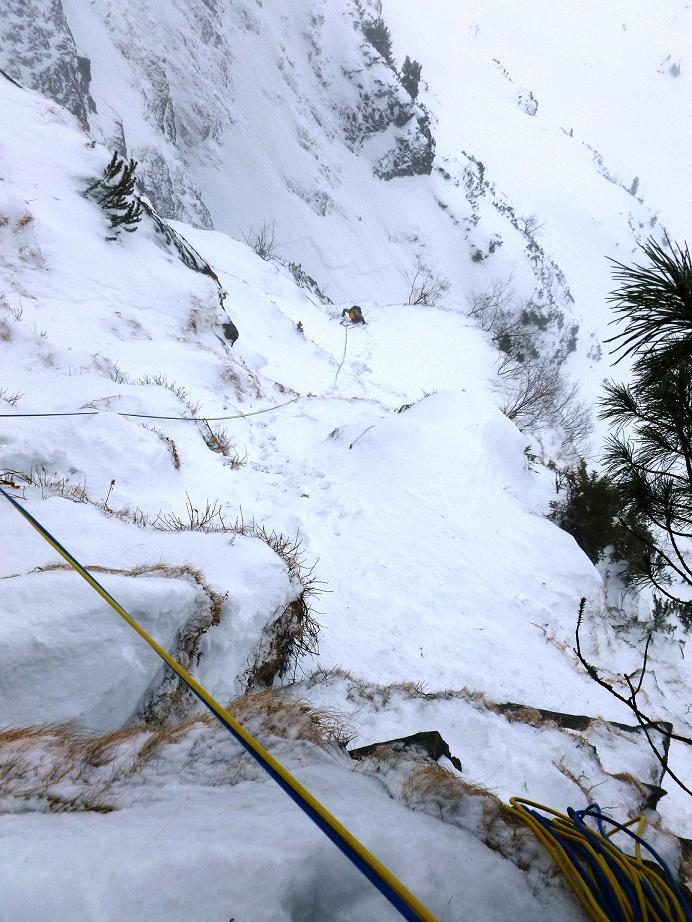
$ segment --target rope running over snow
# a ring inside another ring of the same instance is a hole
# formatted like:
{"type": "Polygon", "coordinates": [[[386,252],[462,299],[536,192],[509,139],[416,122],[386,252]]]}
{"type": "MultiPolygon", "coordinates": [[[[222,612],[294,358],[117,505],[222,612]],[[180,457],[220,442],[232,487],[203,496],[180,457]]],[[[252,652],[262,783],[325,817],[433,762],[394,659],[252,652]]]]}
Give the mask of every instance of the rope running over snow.
{"type": "Polygon", "coordinates": [[[301,809],[399,912],[402,917],[410,922],[438,922],[435,918],[411,892],[276,759],[224,708],[162,647],[137,622],[46,528],[13,497],[0,487],[0,492],[9,502],[50,545],[159,656],[179,677],[216,718],[301,809]]]}
{"type": "Polygon", "coordinates": [[[33,413],[0,413],[0,418],[31,418],[93,416],[103,414],[108,414],[126,417],[160,420],[205,422],[225,421],[249,417],[277,410],[290,405],[302,399],[307,399],[310,395],[300,395],[283,403],[260,409],[228,416],[169,416],[105,410],[88,410],[69,412],[33,413]]]}
{"type": "Polygon", "coordinates": [[[338,377],[341,370],[343,366],[345,361],[348,341],[348,335],[349,329],[348,325],[344,325],[345,333],[345,337],[343,354],[341,362],[336,372],[331,396],[333,397],[336,389],[338,377]]]}

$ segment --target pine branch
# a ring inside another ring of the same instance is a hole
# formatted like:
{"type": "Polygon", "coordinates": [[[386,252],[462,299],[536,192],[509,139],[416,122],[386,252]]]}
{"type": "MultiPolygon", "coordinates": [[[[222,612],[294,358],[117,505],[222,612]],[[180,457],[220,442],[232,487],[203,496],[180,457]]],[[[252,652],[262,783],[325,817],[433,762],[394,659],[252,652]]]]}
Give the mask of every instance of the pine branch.
{"type": "Polygon", "coordinates": [[[611,323],[627,322],[627,330],[605,341],[615,344],[614,353],[620,352],[619,361],[645,347],[650,354],[650,360],[661,371],[683,358],[692,356],[692,260],[687,246],[674,245],[666,238],[669,251],[651,237],[641,248],[651,264],[629,266],[611,259],[614,266],[613,278],[621,284],[609,297],[617,316],[611,323]]]}

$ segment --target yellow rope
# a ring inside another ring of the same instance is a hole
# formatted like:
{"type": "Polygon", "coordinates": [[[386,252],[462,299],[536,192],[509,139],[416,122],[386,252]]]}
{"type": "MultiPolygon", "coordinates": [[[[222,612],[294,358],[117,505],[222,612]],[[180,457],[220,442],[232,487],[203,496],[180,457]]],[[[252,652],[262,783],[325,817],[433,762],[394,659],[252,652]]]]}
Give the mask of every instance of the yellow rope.
{"type": "MultiPolygon", "coordinates": [[[[640,842],[636,840],[635,856],[626,855],[611,843],[610,837],[621,829],[615,828],[604,836],[591,829],[588,836],[579,829],[572,818],[544,805],[524,798],[512,797],[509,805],[504,805],[504,810],[527,826],[550,854],[591,919],[597,922],[611,922],[611,918],[599,903],[592,889],[598,890],[598,883],[592,869],[585,863],[581,866],[588,879],[584,878],[563,846],[527,807],[550,815],[556,834],[586,850],[608,882],[619,908],[627,922],[685,922],[689,918],[676,894],[665,879],[642,859],[640,842]],[[644,883],[653,891],[663,909],[663,914],[644,891],[644,883]],[[616,875],[616,869],[633,890],[634,899],[627,893],[616,875]],[[594,839],[604,852],[600,854],[593,846],[594,839]],[[673,907],[672,915],[668,908],[673,907]]],[[[646,821],[644,816],[637,816],[622,824],[624,828],[637,823],[637,837],[641,836],[646,821]]]]}
{"type": "MultiPolygon", "coordinates": [[[[593,870],[585,864],[583,869],[587,879],[581,874],[563,846],[525,806],[550,814],[555,831],[564,839],[586,850],[607,880],[627,922],[686,922],[689,917],[666,880],[644,862],[638,840],[634,857],[626,855],[609,842],[616,829],[604,837],[592,830],[588,831],[603,850],[604,854],[595,850],[592,843],[569,816],[534,801],[513,797],[504,810],[526,825],[551,855],[590,918],[596,922],[611,922],[610,917],[599,904],[593,890],[598,886],[593,870]],[[653,891],[663,907],[673,906],[673,914],[665,910],[662,915],[644,893],[643,882],[653,891]],[[613,871],[618,869],[634,892],[636,907],[613,871]]],[[[397,878],[385,867],[224,708],[146,632],[68,551],[29,513],[0,486],[0,492],[52,547],[159,656],[188,686],[220,721],[232,732],[295,801],[394,905],[404,918],[420,922],[436,922],[435,918],[397,878]]],[[[622,826],[638,824],[637,835],[642,833],[645,817],[634,817],[622,826]]]]}
{"type": "Polygon", "coordinates": [[[383,893],[405,918],[425,922],[436,922],[435,918],[401,882],[373,855],[290,773],[224,708],[214,699],[208,691],[158,644],[51,534],[7,492],[0,487],[0,491],[47,542],[158,655],[195,693],[221,722],[230,729],[243,744],[293,798],[383,893]]]}

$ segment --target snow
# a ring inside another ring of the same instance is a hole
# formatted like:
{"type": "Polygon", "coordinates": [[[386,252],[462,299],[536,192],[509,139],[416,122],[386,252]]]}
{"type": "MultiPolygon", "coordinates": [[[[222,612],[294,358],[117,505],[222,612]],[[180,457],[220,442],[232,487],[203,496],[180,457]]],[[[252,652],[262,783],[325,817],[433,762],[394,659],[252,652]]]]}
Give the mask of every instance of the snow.
{"type": "MultiPolygon", "coordinates": [[[[14,873],[3,912],[20,922],[48,913],[55,919],[144,917],[155,921],[192,915],[203,922],[224,919],[291,920],[312,918],[386,920],[399,918],[383,898],[294,806],[275,785],[254,780],[209,787],[175,781],[175,756],[168,765],[168,776],[157,773],[157,797],[107,814],[16,815],[4,818],[0,850],[5,868],[10,858],[14,873]],[[11,856],[7,847],[18,839],[26,844],[11,856]]],[[[522,873],[464,831],[445,825],[382,796],[378,781],[353,772],[341,759],[306,751],[290,764],[299,779],[397,874],[406,875],[408,885],[440,920],[501,918],[506,911],[523,920],[557,910],[565,920],[580,918],[567,894],[556,890],[549,897],[534,892],[522,873]]]]}
{"type": "MultiPolygon", "coordinates": [[[[595,661],[620,671],[635,668],[641,652],[633,634],[619,636],[604,613],[604,580],[572,539],[546,518],[554,476],[526,456],[537,445],[501,413],[495,348],[464,311],[466,295],[510,274],[518,293],[528,296],[537,282],[522,238],[486,196],[477,228],[463,187],[464,149],[485,161],[497,198],[544,222],[538,238],[565,273],[575,306],[555,282],[566,325],[581,319],[581,340],[569,366],[591,398],[609,369],[586,351],[606,329],[607,252],[631,253],[636,225],[656,202],[666,223],[676,228],[678,200],[652,176],[658,140],[642,150],[644,206],[596,170],[587,142],[629,183],[634,135],[618,143],[606,117],[577,101],[602,87],[602,76],[555,63],[557,20],[544,4],[531,21],[499,2],[454,9],[454,27],[423,26],[409,3],[386,11],[398,45],[421,60],[439,121],[438,150],[448,175],[376,181],[370,169],[393,138],[381,133],[356,152],[345,148],[330,92],[346,107],[359,96],[339,68],[363,62],[348,9],[327,17],[320,53],[309,51],[309,2],[290,20],[286,3],[234,4],[198,81],[205,88],[237,29],[226,77],[193,113],[183,76],[181,34],[190,36],[190,60],[199,66],[201,33],[177,1],[157,27],[171,38],[167,76],[174,85],[174,123],[190,131],[189,149],[152,123],[143,95],[160,70],[145,27],[128,47],[138,4],[63,3],[78,46],[93,58],[94,134],[110,141],[118,115],[108,110],[116,86],[127,135],[138,150],[164,148],[172,171],[186,169],[186,213],[200,216],[197,186],[219,230],[173,224],[209,261],[227,294],[222,310],[215,281],[184,266],[146,218],[136,232],[108,242],[105,215],[83,193],[111,157],[63,108],[0,78],[0,109],[7,126],[0,148],[0,388],[22,396],[1,406],[0,480],[173,655],[182,655],[183,636],[203,626],[188,668],[222,703],[237,697],[266,630],[300,594],[299,574],[245,522],[302,541],[303,572],[314,564],[320,654],[274,682],[277,698],[344,715],[354,732],[352,747],[438,729],[464,767],[449,777],[503,799],[518,793],[561,808],[586,805],[593,797],[620,819],[642,810],[661,773],[641,735],[616,728],[633,716],[585,675],[572,650],[579,598],[589,598],[584,643],[595,661]],[[286,257],[300,260],[339,303],[321,305],[281,264],[263,261],[235,235],[275,217],[286,257]],[[429,256],[452,281],[451,294],[436,307],[409,306],[407,275],[418,252],[429,256]],[[584,731],[569,730],[539,716],[536,707],[596,718],[584,731]],[[490,262],[472,263],[465,251],[501,232],[505,240],[490,262]],[[333,202],[323,216],[288,188],[327,192],[333,202]],[[366,326],[345,328],[339,316],[358,299],[366,326]],[[207,118],[212,140],[194,160],[195,129],[207,118]],[[97,415],[38,419],[14,414],[84,410],[97,415]],[[232,350],[221,332],[229,314],[241,332],[232,350]],[[535,118],[518,107],[517,92],[539,98],[535,118]],[[462,36],[466,54],[433,53],[462,36]],[[527,707],[522,717],[502,712],[508,701],[527,707]],[[190,521],[208,509],[211,532],[190,521]],[[288,76],[271,95],[279,61],[288,76]],[[551,37],[550,54],[526,56],[551,37]]],[[[37,795],[0,790],[1,919],[177,919],[394,919],[375,891],[219,729],[186,725],[147,762],[135,765],[133,728],[168,692],[160,662],[73,572],[55,569],[52,551],[5,501],[0,505],[0,761],[3,728],[70,724],[79,736],[123,731],[103,766],[67,760],[37,795]]],[[[576,902],[533,853],[526,872],[488,846],[477,806],[438,794],[407,799],[406,784],[423,757],[355,762],[337,747],[266,729],[253,717],[250,728],[441,920],[582,918],[576,902]]],[[[661,636],[654,644],[647,707],[689,732],[689,669],[680,643],[661,636]]],[[[690,807],[671,791],[650,816],[656,847],[677,862],[677,835],[689,835],[690,807]]],[[[627,62],[645,46],[651,64],[665,39],[647,40],[650,13],[627,15],[628,58],[613,65],[606,116],[622,98],[627,62]]],[[[30,741],[28,778],[49,771],[62,729],[30,741]]],[[[621,10],[614,5],[593,50],[601,69],[612,49],[621,10]]],[[[648,102],[675,106],[684,71],[648,102]]],[[[574,68],[586,46],[572,13],[574,68]]],[[[377,62],[366,79],[390,80],[390,71],[377,62]]]]}
{"type": "Polygon", "coordinates": [[[645,783],[654,783],[657,771],[654,757],[648,749],[641,747],[638,735],[597,721],[585,730],[577,732],[540,719],[535,712],[514,711],[503,714],[495,708],[492,699],[472,688],[441,693],[409,684],[391,688],[335,674],[299,692],[313,705],[338,707],[358,731],[351,746],[356,748],[389,739],[392,733],[402,738],[426,729],[436,728],[448,744],[452,754],[461,758],[464,778],[506,800],[513,795],[530,797],[540,790],[544,803],[586,806],[590,802],[587,790],[593,785],[605,810],[621,815],[633,809],[637,797],[627,779],[615,777],[624,765],[645,783]]]}
{"type": "MultiPolygon", "coordinates": [[[[143,645],[124,622],[110,616],[98,596],[83,591],[84,599],[79,599],[73,574],[48,572],[3,581],[1,592],[3,610],[10,614],[3,619],[5,642],[2,666],[2,707],[0,721],[4,726],[26,726],[44,723],[62,723],[78,717],[89,729],[104,730],[127,723],[135,713],[142,693],[162,670],[162,664],[153,651],[143,645]],[[56,662],[56,668],[45,670],[46,652],[56,662]],[[50,599],[50,605],[36,607],[36,596],[50,599]],[[77,714],[74,709],[77,700],[81,709],[77,714]]],[[[192,588],[178,580],[171,585],[163,579],[146,579],[143,587],[130,586],[132,578],[111,577],[112,589],[146,630],[156,635],[166,647],[172,646],[177,633],[199,602],[192,588]]]]}
{"type": "MultiPolygon", "coordinates": [[[[656,207],[675,238],[686,234],[686,207],[679,193],[684,188],[690,165],[688,124],[679,117],[689,77],[683,66],[676,78],[663,65],[669,54],[673,63],[690,56],[690,6],[677,0],[668,0],[656,6],[617,0],[604,7],[595,0],[564,7],[540,0],[527,11],[506,0],[458,4],[435,0],[426,8],[408,0],[385,5],[384,13],[392,30],[397,58],[409,53],[423,64],[423,76],[439,101],[439,145],[450,153],[464,136],[473,136],[473,151],[493,168],[514,174],[511,187],[503,174],[502,184],[517,203],[544,219],[551,192],[559,192],[552,204],[570,208],[584,191],[580,176],[553,190],[552,179],[575,159],[570,150],[585,142],[597,147],[616,176],[629,187],[636,174],[641,178],[640,188],[648,202],[656,207]],[[499,60],[517,86],[529,87],[540,101],[536,118],[529,118],[515,105],[512,86],[494,61],[499,60]],[[551,146],[562,136],[561,157],[551,156],[551,146]],[[512,157],[504,156],[506,136],[512,138],[512,157]],[[569,138],[557,132],[574,130],[569,138]],[[523,187],[525,203],[517,197],[523,187]]],[[[597,218],[610,217],[610,209],[602,201],[597,218]]],[[[572,236],[583,244],[581,233],[572,236]]]]}

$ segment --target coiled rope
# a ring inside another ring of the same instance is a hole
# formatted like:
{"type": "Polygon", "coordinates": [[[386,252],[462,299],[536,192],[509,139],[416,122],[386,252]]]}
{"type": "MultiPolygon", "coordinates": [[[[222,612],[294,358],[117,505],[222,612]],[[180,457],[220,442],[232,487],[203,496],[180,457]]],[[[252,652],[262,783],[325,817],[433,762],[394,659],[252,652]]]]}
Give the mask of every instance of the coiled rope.
{"type": "Polygon", "coordinates": [[[290,773],[224,708],[136,622],[108,592],[45,527],[0,486],[0,492],[10,503],[55,550],[158,655],[179,677],[214,716],[303,811],[399,912],[403,918],[412,922],[436,922],[435,918],[399,880],[376,858],[290,773]]]}
{"type": "Polygon", "coordinates": [[[692,922],[692,913],[665,861],[640,836],[646,822],[644,816],[637,816],[622,825],[604,814],[596,803],[583,810],[568,809],[567,815],[535,802],[514,796],[505,810],[530,828],[555,861],[591,919],[597,922],[692,922]],[[635,856],[627,855],[610,840],[617,831],[625,834],[635,842],[635,856]],[[586,825],[585,817],[595,818],[598,832],[586,825]],[[654,860],[645,862],[641,855],[643,847],[654,860]],[[632,832],[628,827],[638,823],[637,833],[632,832]]]}

